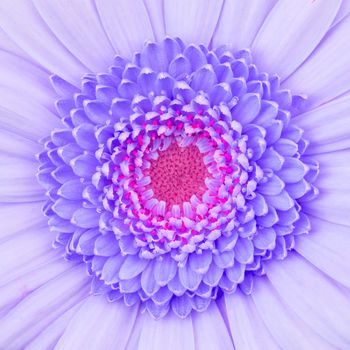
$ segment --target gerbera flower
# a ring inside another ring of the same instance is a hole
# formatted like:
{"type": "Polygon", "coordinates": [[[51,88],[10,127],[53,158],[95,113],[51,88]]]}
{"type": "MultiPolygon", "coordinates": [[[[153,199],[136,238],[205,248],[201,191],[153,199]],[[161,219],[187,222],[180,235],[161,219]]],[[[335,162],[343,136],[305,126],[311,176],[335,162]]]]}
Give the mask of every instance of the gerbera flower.
{"type": "Polygon", "coordinates": [[[350,133],[350,22],[348,1],[289,1],[115,0],[77,1],[16,0],[0,2],[0,147],[1,151],[0,214],[0,349],[226,349],[350,349],[350,231],[348,190],[350,133]]]}

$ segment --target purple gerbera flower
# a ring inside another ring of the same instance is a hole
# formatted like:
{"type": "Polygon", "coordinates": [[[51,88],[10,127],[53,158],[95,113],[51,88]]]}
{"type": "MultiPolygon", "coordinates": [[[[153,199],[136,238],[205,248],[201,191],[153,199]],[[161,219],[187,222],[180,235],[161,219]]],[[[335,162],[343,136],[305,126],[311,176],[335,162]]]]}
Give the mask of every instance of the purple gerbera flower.
{"type": "Polygon", "coordinates": [[[345,0],[251,0],[181,0],[103,0],[87,1],[5,0],[0,3],[0,179],[0,349],[113,349],[118,350],[211,349],[350,349],[350,233],[348,184],[350,152],[350,43],[350,3],[345,0]]]}

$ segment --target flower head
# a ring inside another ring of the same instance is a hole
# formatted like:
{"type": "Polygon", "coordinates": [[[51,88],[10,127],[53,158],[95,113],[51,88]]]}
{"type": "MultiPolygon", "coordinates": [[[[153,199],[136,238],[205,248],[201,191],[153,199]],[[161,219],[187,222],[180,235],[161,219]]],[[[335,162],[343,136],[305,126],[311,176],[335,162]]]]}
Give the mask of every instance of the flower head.
{"type": "Polygon", "coordinates": [[[204,6],[202,1],[165,1],[161,6],[156,2],[100,0],[86,4],[37,0],[33,3],[22,1],[18,12],[5,1],[0,6],[6,16],[0,15],[5,48],[0,57],[6,66],[16,62],[0,80],[5,88],[0,103],[1,145],[11,166],[1,166],[14,185],[0,190],[4,215],[8,216],[0,247],[6,263],[1,282],[0,317],[0,348],[31,348],[151,349],[177,348],[191,349],[302,348],[348,348],[350,341],[346,327],[350,308],[347,248],[349,244],[346,191],[348,147],[349,73],[349,45],[345,39],[350,29],[346,6],[333,2],[254,1],[250,3],[211,1],[204,6]],[[25,13],[32,33],[25,30],[20,13],[25,13]],[[19,314],[26,314],[29,321],[17,322],[19,314]],[[48,45],[37,45],[36,35],[48,45]],[[39,214],[42,206],[48,225],[39,214]],[[32,162],[36,153],[40,164],[32,162]],[[35,185],[35,172],[41,187],[35,185]],[[52,239],[56,249],[47,246],[52,239]],[[305,30],[311,22],[314,30],[305,30]],[[21,75],[21,82],[12,78],[21,75]]]}

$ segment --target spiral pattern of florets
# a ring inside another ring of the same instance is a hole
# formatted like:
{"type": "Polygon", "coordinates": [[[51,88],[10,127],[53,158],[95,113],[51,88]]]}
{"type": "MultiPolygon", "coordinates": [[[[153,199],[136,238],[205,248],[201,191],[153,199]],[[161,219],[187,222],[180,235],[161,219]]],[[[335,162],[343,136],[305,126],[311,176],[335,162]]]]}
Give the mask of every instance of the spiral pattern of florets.
{"type": "Polygon", "coordinates": [[[291,117],[299,113],[305,102],[304,96],[293,96],[290,91],[281,89],[278,76],[258,72],[247,49],[233,54],[227,46],[210,51],[205,46],[185,45],[181,40],[168,38],[160,43],[148,42],[130,63],[118,55],[107,73],[84,76],[79,90],[57,76],[52,77],[53,86],[62,97],[55,103],[64,126],[43,140],[45,150],[38,156],[41,164],[37,178],[46,188],[49,199],[44,209],[51,229],[57,233],[55,244],[65,246],[67,259],[81,258],[85,263],[92,278],[92,290],[94,294],[104,293],[111,302],[122,297],[128,306],[140,301],[155,318],[163,317],[170,308],[180,317],[186,317],[193,310],[202,311],[223,292],[232,293],[239,287],[246,295],[252,292],[254,276],[264,275],[264,261],[271,259],[284,259],[294,245],[294,236],[309,232],[310,222],[302,207],[303,202],[312,200],[318,192],[312,184],[318,173],[318,164],[303,155],[308,143],[302,138],[302,130],[293,124],[291,117]],[[205,169],[204,186],[190,197],[176,195],[167,201],[157,197],[151,180],[156,167],[152,166],[166,151],[194,147],[202,157],[197,167],[205,169]]]}

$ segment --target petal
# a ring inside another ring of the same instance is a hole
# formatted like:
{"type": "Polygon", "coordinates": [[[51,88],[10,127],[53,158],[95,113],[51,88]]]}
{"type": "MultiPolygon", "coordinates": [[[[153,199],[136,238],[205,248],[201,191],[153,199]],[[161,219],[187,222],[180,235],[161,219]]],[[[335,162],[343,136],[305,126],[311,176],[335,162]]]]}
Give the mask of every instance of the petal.
{"type": "Polygon", "coordinates": [[[271,227],[279,221],[279,218],[277,213],[274,207],[270,206],[268,206],[268,211],[262,216],[260,216],[256,218],[257,224],[262,226],[265,227],[271,227]]]}
{"type": "Polygon", "coordinates": [[[162,259],[156,261],[154,268],[154,276],[157,282],[160,286],[165,286],[169,281],[173,279],[176,274],[177,270],[177,263],[172,258],[169,254],[162,256],[162,259]]]}
{"type": "Polygon", "coordinates": [[[146,317],[143,317],[139,314],[137,318],[136,319],[132,333],[132,334],[129,338],[129,340],[127,345],[125,348],[125,350],[133,350],[137,349],[141,333],[141,332],[145,318],[146,317]]]}
{"type": "Polygon", "coordinates": [[[253,121],[258,114],[260,110],[261,105],[260,100],[260,95],[251,93],[246,93],[248,94],[245,94],[237,105],[233,110],[232,115],[234,119],[239,121],[242,125],[245,125],[253,121]]]}
{"type": "Polygon", "coordinates": [[[317,269],[307,262],[297,254],[291,253],[287,259],[274,263],[269,264],[265,267],[267,276],[280,296],[284,303],[288,305],[296,314],[316,332],[337,348],[346,348],[350,342],[350,335],[348,331],[348,324],[350,324],[350,302],[336,284],[317,269]]]}
{"type": "Polygon", "coordinates": [[[35,155],[42,151],[42,146],[36,142],[25,138],[21,136],[5,130],[0,130],[0,154],[4,155],[8,155],[13,157],[31,160],[37,164],[37,160],[35,159],[35,155]]]}
{"type": "Polygon", "coordinates": [[[192,270],[198,273],[199,273],[203,274],[207,272],[211,263],[212,259],[212,255],[211,251],[209,249],[205,250],[200,254],[194,253],[189,255],[189,263],[192,270]]]}
{"type": "Polygon", "coordinates": [[[0,229],[0,239],[3,240],[7,239],[14,234],[18,232],[24,231],[32,227],[40,227],[45,226],[47,220],[42,214],[41,209],[45,202],[30,202],[28,203],[20,203],[0,205],[0,218],[7,218],[1,222],[0,229]]]}
{"type": "Polygon", "coordinates": [[[92,100],[94,101],[87,100],[85,101],[84,102],[84,109],[86,113],[86,114],[91,121],[96,124],[103,124],[107,121],[110,116],[109,115],[109,109],[108,105],[98,100],[92,100]]]}
{"type": "Polygon", "coordinates": [[[116,254],[120,251],[115,235],[112,233],[106,233],[108,234],[101,235],[96,239],[94,249],[94,254],[99,256],[103,256],[107,257],[112,256],[116,254]]]}
{"type": "Polygon", "coordinates": [[[235,256],[235,260],[243,264],[251,263],[253,260],[254,247],[250,239],[246,238],[242,238],[240,237],[237,241],[236,245],[234,249],[235,256]]]}
{"type": "Polygon", "coordinates": [[[17,92],[17,97],[24,95],[29,97],[36,102],[52,111],[54,110],[53,102],[56,97],[48,79],[49,74],[45,70],[34,64],[22,58],[1,50],[0,55],[1,66],[0,64],[0,79],[1,85],[17,92]]]}
{"type": "Polygon", "coordinates": [[[294,204],[293,200],[289,195],[286,190],[284,190],[278,195],[271,196],[269,195],[265,195],[265,198],[268,204],[269,204],[278,210],[287,210],[291,208],[294,204]]]}
{"type": "Polygon", "coordinates": [[[87,150],[96,151],[97,148],[98,150],[98,145],[95,136],[95,128],[91,124],[85,123],[80,124],[80,125],[73,129],[73,135],[78,145],[87,150]]]}
{"type": "Polygon", "coordinates": [[[177,297],[172,298],[171,305],[173,311],[176,315],[182,319],[184,319],[188,317],[192,310],[192,306],[190,297],[188,295],[184,294],[184,295],[177,297]]]}
{"type": "Polygon", "coordinates": [[[114,51],[110,44],[100,23],[98,15],[92,2],[86,2],[83,7],[80,2],[75,0],[69,2],[63,1],[58,1],[50,3],[44,0],[35,0],[34,3],[40,15],[55,35],[74,56],[87,67],[94,72],[104,71],[110,65],[114,55],[114,51]]]}
{"type": "Polygon", "coordinates": [[[161,0],[144,0],[145,5],[149,16],[154,35],[154,37],[158,42],[162,40],[165,36],[165,27],[163,11],[163,1],[161,0]]]}
{"type": "Polygon", "coordinates": [[[123,264],[119,272],[119,277],[122,279],[130,279],[140,274],[147,266],[149,262],[150,261],[142,258],[141,258],[136,255],[128,255],[125,259],[123,264]]]}
{"type": "Polygon", "coordinates": [[[257,189],[261,194],[266,195],[264,194],[271,195],[275,195],[280,194],[284,187],[284,182],[277,176],[276,175],[272,175],[268,180],[268,181],[264,183],[260,183],[257,188],[257,189]]]}
{"type": "MultiPolygon", "coordinates": [[[[234,262],[234,258],[235,252],[232,250],[228,250],[213,256],[213,260],[214,260],[216,266],[220,269],[224,269],[233,266],[234,262]]],[[[208,276],[210,280],[216,275],[216,276],[220,275],[220,272],[216,269],[210,268],[208,272],[210,275],[208,276]]],[[[240,245],[240,243],[237,244],[240,245]]]]}
{"type": "Polygon", "coordinates": [[[74,306],[61,315],[49,325],[45,329],[45,330],[37,335],[34,339],[30,341],[30,344],[26,346],[26,350],[41,350],[53,348],[56,345],[58,340],[62,335],[68,324],[72,318],[79,309],[82,303],[78,303],[78,304],[74,306]]]}
{"type": "Polygon", "coordinates": [[[0,28],[0,47],[2,51],[6,51],[7,53],[11,53],[19,57],[24,58],[30,61],[30,57],[17,45],[15,43],[5,32],[4,30],[0,28]]]}
{"type": "Polygon", "coordinates": [[[350,226],[350,218],[348,214],[350,209],[349,197],[347,192],[346,192],[341,188],[338,190],[321,190],[320,195],[315,199],[309,202],[304,202],[304,210],[305,212],[314,216],[336,224],[340,224],[350,226]]]}
{"type": "Polygon", "coordinates": [[[270,0],[264,1],[256,0],[252,0],[248,2],[237,0],[225,1],[219,21],[213,37],[213,47],[218,47],[221,45],[228,45],[232,46],[234,50],[242,49],[250,46],[263,22],[268,13],[269,13],[275,4],[277,0],[270,0]]]}
{"type": "Polygon", "coordinates": [[[85,266],[80,265],[63,274],[60,275],[42,286],[27,296],[12,309],[5,316],[0,319],[0,325],[2,330],[0,338],[0,348],[6,348],[23,349],[27,343],[48,326],[53,321],[59,316],[76,304],[88,293],[87,286],[88,279],[85,272],[85,266]]]}
{"type": "Polygon", "coordinates": [[[138,306],[131,307],[127,307],[121,302],[109,303],[104,296],[89,296],[82,306],[77,312],[67,327],[64,333],[58,342],[55,348],[56,350],[75,349],[84,349],[89,350],[125,348],[132,331],[138,312],[138,306]]]}
{"type": "Polygon", "coordinates": [[[96,6],[101,18],[102,24],[115,51],[122,56],[130,59],[136,51],[141,51],[144,41],[154,39],[152,28],[145,4],[142,0],[135,0],[114,2],[107,0],[96,0],[96,6]]]}
{"type": "Polygon", "coordinates": [[[202,279],[202,276],[198,273],[193,271],[190,266],[189,262],[187,262],[184,267],[179,267],[178,272],[179,270],[179,278],[181,282],[182,285],[187,289],[191,291],[193,291],[197,289],[202,279]]]}
{"type": "Polygon", "coordinates": [[[73,214],[77,209],[81,207],[81,202],[79,201],[75,201],[69,200],[62,198],[58,198],[55,202],[52,207],[52,209],[55,213],[61,217],[61,218],[70,220],[72,218],[73,214]]]}
{"type": "Polygon", "coordinates": [[[43,188],[41,187],[36,179],[35,175],[37,171],[37,166],[33,161],[12,157],[13,156],[0,155],[0,166],[1,170],[0,175],[0,202],[6,203],[21,202],[32,202],[45,200],[45,194],[43,188]]]}
{"type": "Polygon", "coordinates": [[[76,249],[79,254],[89,255],[93,255],[95,242],[100,233],[99,233],[98,229],[89,229],[82,233],[80,237],[77,245],[77,249],[76,249]]]}
{"type": "Polygon", "coordinates": [[[350,89],[349,79],[350,71],[349,59],[350,43],[347,39],[350,32],[350,17],[348,16],[336,26],[330,30],[319,46],[302,66],[286,80],[284,81],[283,86],[290,89],[295,93],[302,93],[309,95],[309,107],[317,106],[334,98],[342,94],[350,89]]]}
{"type": "Polygon", "coordinates": [[[289,183],[294,183],[298,182],[303,179],[303,178],[307,172],[308,169],[306,165],[298,159],[296,158],[290,157],[286,157],[282,169],[277,172],[277,174],[284,182],[289,183]]]}
{"type": "Polygon", "coordinates": [[[333,26],[340,22],[340,21],[350,13],[350,1],[348,0],[343,0],[337,14],[336,18],[334,19],[333,26]]]}
{"type": "Polygon", "coordinates": [[[350,288],[350,260],[348,254],[350,250],[350,228],[346,226],[338,225],[316,218],[310,217],[312,231],[307,235],[297,236],[295,250],[311,263],[332,278],[350,288]]]}
{"type": "Polygon", "coordinates": [[[329,152],[343,149],[350,148],[349,133],[350,135],[350,117],[349,113],[350,105],[350,96],[345,96],[347,97],[340,98],[323,105],[306,113],[299,115],[292,120],[304,130],[305,137],[310,143],[309,147],[306,150],[305,154],[313,154],[329,152]]]}
{"type": "Polygon", "coordinates": [[[272,228],[263,228],[259,230],[258,230],[256,235],[253,237],[254,246],[259,249],[270,249],[270,250],[274,248],[276,243],[276,233],[274,229],[272,228]]]}
{"type": "Polygon", "coordinates": [[[0,4],[0,21],[2,29],[7,33],[12,40],[37,62],[48,70],[56,73],[71,83],[75,83],[79,86],[81,77],[87,70],[57,39],[46,25],[44,21],[40,16],[32,3],[25,0],[19,0],[14,7],[11,1],[2,1],[0,4]],[[25,14],[25,23],[23,20],[23,14],[25,14]],[[27,28],[31,28],[30,32],[27,28]]]}
{"type": "MultiPolygon", "coordinates": [[[[345,149],[347,150],[343,150],[335,152],[326,153],[318,154],[316,158],[322,168],[324,167],[329,169],[330,168],[343,168],[346,166],[344,163],[348,162],[350,155],[350,149],[345,149]]],[[[315,158],[314,154],[310,157],[305,157],[305,160],[308,161],[315,158]]]]}
{"type": "Polygon", "coordinates": [[[247,349],[256,350],[267,349],[275,350],[280,349],[264,324],[263,317],[260,316],[251,297],[244,294],[238,290],[232,295],[225,294],[225,303],[227,316],[229,323],[231,332],[236,349],[247,349]]]}
{"type": "Polygon", "coordinates": [[[144,270],[142,273],[141,278],[141,284],[142,288],[147,295],[149,296],[153,295],[158,291],[160,287],[157,283],[154,276],[154,267],[155,263],[153,259],[144,270]]]}
{"type": "Polygon", "coordinates": [[[343,150],[345,151],[325,153],[322,157],[318,156],[316,157],[319,162],[320,172],[314,183],[317,188],[319,188],[321,193],[323,192],[327,193],[329,191],[339,191],[339,192],[348,190],[350,188],[350,184],[348,180],[350,175],[350,167],[348,167],[350,160],[350,150],[343,150]],[[340,158],[340,162],[336,164],[336,158],[340,158]]]}
{"type": "Polygon", "coordinates": [[[226,275],[230,281],[238,283],[242,283],[244,279],[245,273],[245,265],[238,262],[238,261],[236,262],[235,262],[234,266],[227,269],[226,270],[226,275]]]}
{"type": "Polygon", "coordinates": [[[76,225],[83,228],[88,228],[97,227],[99,222],[99,215],[94,208],[78,208],[74,213],[71,221],[76,225]]]}
{"type": "Polygon", "coordinates": [[[192,43],[208,45],[209,44],[219,19],[220,14],[223,4],[222,0],[213,1],[191,0],[180,0],[175,2],[172,0],[164,0],[164,14],[166,34],[175,37],[179,37],[187,43],[192,43]]]}
{"type": "Polygon", "coordinates": [[[66,182],[57,190],[57,194],[62,197],[67,199],[74,200],[82,199],[82,194],[84,189],[84,185],[80,179],[74,179],[76,180],[71,180],[66,182]]]}
{"type": "Polygon", "coordinates": [[[61,254],[56,254],[53,256],[48,257],[45,263],[30,265],[30,271],[26,271],[25,273],[21,274],[19,278],[15,278],[8,282],[1,285],[0,290],[0,309],[2,310],[7,307],[15,304],[21,301],[24,297],[51,280],[63,273],[67,273],[72,268],[72,264],[69,264],[61,258],[61,254]]]}
{"type": "Polygon", "coordinates": [[[209,91],[214,84],[216,84],[216,76],[213,69],[211,65],[205,65],[200,68],[200,69],[193,73],[193,77],[190,86],[196,91],[202,90],[205,91],[209,91]]]}
{"type": "Polygon", "coordinates": [[[293,313],[291,309],[281,301],[271,284],[266,278],[260,278],[255,285],[254,291],[252,294],[252,298],[256,306],[256,308],[271,334],[275,339],[280,348],[288,350],[296,349],[325,349],[328,347],[328,343],[310,329],[303,321],[303,320],[293,313]]]}
{"type": "Polygon", "coordinates": [[[170,311],[165,317],[158,321],[150,317],[148,313],[144,314],[143,326],[142,328],[137,350],[176,350],[180,349],[187,350],[195,350],[194,341],[194,335],[191,317],[187,317],[186,319],[181,319],[170,311]]]}
{"type": "Polygon", "coordinates": [[[84,153],[84,154],[77,157],[71,160],[70,164],[74,173],[80,177],[84,177],[90,179],[96,170],[97,161],[95,157],[90,154],[84,153]]]}
{"type": "Polygon", "coordinates": [[[0,118],[1,128],[8,131],[22,136],[31,140],[36,141],[41,138],[48,135],[55,127],[62,127],[62,125],[54,114],[34,100],[30,95],[25,95],[21,94],[19,99],[20,92],[1,85],[0,90],[0,118]],[[33,123],[33,116],[35,116],[35,123],[33,123]]]}
{"type": "Polygon", "coordinates": [[[104,263],[102,271],[101,278],[108,284],[112,284],[118,282],[119,282],[119,271],[121,266],[124,261],[124,257],[120,254],[112,257],[109,257],[107,261],[104,263]]]}
{"type": "Polygon", "coordinates": [[[196,334],[195,343],[196,349],[218,349],[233,350],[234,348],[230,336],[228,329],[227,329],[223,318],[215,302],[211,302],[211,304],[206,311],[200,313],[194,312],[192,316],[194,333],[196,334]]]}
{"type": "Polygon", "coordinates": [[[256,37],[252,46],[252,50],[254,57],[254,61],[261,70],[271,73],[276,73],[283,79],[295,71],[310,54],[318,44],[326,33],[337,13],[341,2],[340,0],[330,1],[319,1],[315,2],[300,0],[285,0],[287,1],[278,2],[269,14],[256,37]],[[310,23],[312,23],[312,30],[310,30],[310,23]]]}
{"type": "Polygon", "coordinates": [[[0,264],[0,275],[2,283],[5,283],[14,279],[31,270],[32,266],[38,263],[38,261],[46,261],[56,253],[51,247],[52,236],[49,235],[49,231],[47,227],[41,223],[40,225],[35,225],[22,231],[20,227],[18,227],[18,231],[0,244],[0,253],[1,257],[0,264]],[[13,253],[15,250],[16,254],[13,253]]]}
{"type": "Polygon", "coordinates": [[[207,272],[203,277],[203,282],[210,286],[216,286],[221,278],[223,273],[223,268],[218,267],[215,262],[212,262],[207,272]]]}

